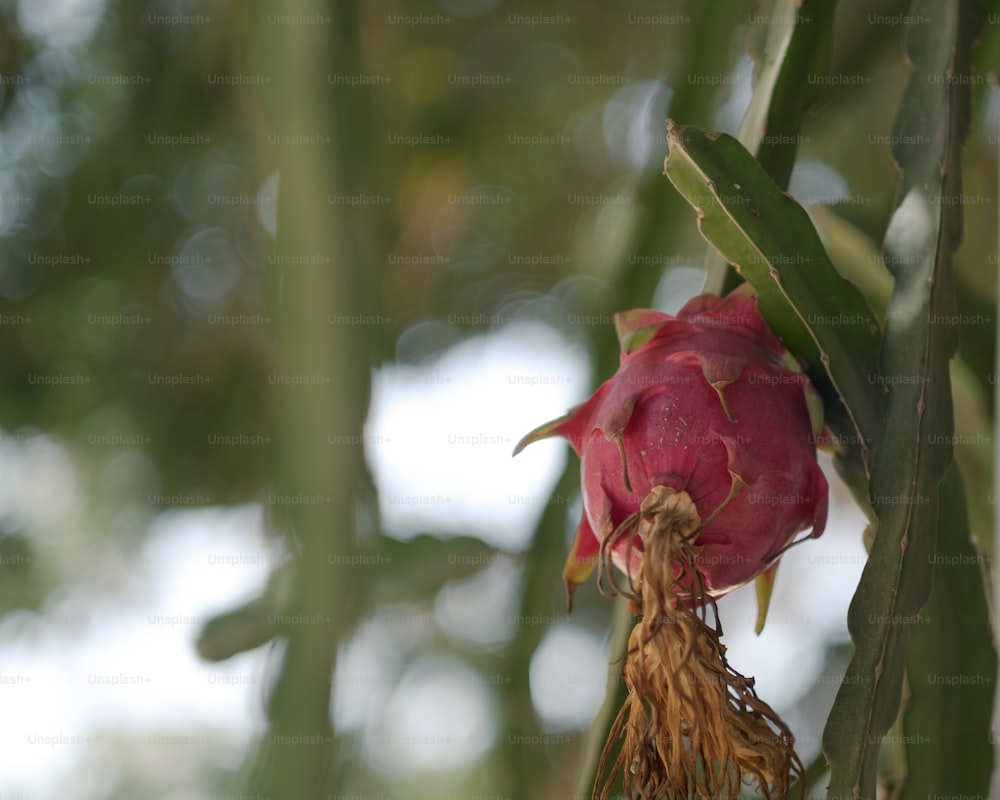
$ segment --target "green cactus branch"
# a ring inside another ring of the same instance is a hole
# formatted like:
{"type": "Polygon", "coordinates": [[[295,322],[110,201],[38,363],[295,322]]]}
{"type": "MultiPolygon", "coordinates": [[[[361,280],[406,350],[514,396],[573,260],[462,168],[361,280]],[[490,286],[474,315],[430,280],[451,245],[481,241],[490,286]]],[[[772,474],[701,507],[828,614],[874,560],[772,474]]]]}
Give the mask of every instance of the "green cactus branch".
{"type": "Polygon", "coordinates": [[[966,511],[966,497],[958,469],[953,465],[941,490],[933,586],[930,598],[921,613],[922,623],[911,627],[906,668],[909,697],[902,716],[902,736],[905,747],[906,779],[900,800],[920,800],[930,795],[988,796],[994,758],[990,731],[997,672],[997,654],[990,621],[988,598],[991,588],[984,555],[971,539],[966,511]],[[949,724],[954,720],[961,720],[961,725],[949,724]]]}
{"type": "MultiPolygon", "coordinates": [[[[912,67],[892,133],[893,156],[902,173],[895,208],[886,233],[882,254],[895,279],[886,317],[881,363],[888,404],[883,438],[873,464],[870,494],[877,525],[874,542],[847,619],[855,650],[826,726],[823,746],[831,766],[830,797],[875,798],[879,752],[899,711],[910,628],[933,623],[923,614],[936,570],[938,521],[956,524],[941,512],[957,515],[954,497],[943,507],[939,494],[952,458],[953,412],[948,363],[958,344],[954,327],[935,322],[954,314],[955,301],[951,283],[951,259],[962,235],[960,150],[970,122],[969,85],[949,78],[969,74],[972,44],[983,13],[972,4],[916,0],[906,38],[906,55],[912,67]]],[[[924,759],[925,742],[906,743],[909,762],[924,759]]],[[[942,613],[968,614],[968,610],[944,607],[942,613]]],[[[915,787],[923,797],[931,788],[923,785],[915,787]]],[[[973,778],[985,795],[988,786],[973,778]]]]}
{"type": "MultiPolygon", "coordinates": [[[[769,9],[770,25],[757,25],[753,33],[760,41],[759,46],[750,46],[757,72],[752,99],[745,115],[737,138],[755,157],[762,168],[781,189],[787,189],[801,140],[802,122],[814,103],[820,83],[809,78],[826,72],[832,46],[835,0],[774,0],[769,9]]],[[[739,278],[715,249],[710,247],[706,260],[707,279],[705,291],[722,294],[734,287],[739,278]]]]}

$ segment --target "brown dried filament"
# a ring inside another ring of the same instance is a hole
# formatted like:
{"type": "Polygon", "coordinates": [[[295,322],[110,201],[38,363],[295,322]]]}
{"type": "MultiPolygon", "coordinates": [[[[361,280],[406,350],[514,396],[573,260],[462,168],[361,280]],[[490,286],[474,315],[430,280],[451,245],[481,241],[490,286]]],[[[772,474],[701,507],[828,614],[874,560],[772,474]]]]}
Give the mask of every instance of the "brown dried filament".
{"type": "Polygon", "coordinates": [[[742,676],[728,664],[717,618],[714,627],[707,624],[707,607],[715,603],[706,593],[694,560],[701,549],[693,544],[702,522],[688,493],[657,485],[643,501],[641,509],[604,541],[601,569],[612,589],[626,595],[643,617],[631,632],[623,674],[629,694],[615,721],[602,755],[593,795],[605,800],[617,776],[622,773],[627,796],[644,800],[738,797],[743,779],[752,779],[769,798],[787,798],[793,777],[805,771],[793,748],[794,739],[784,722],[754,691],[752,678],[742,676]],[[617,587],[609,564],[611,547],[625,535],[630,543],[637,529],[645,549],[639,576],[630,576],[631,591],[617,587]],[[617,740],[624,740],[609,773],[608,762],[617,740]],[[676,586],[690,586],[682,595],[676,586]]]}

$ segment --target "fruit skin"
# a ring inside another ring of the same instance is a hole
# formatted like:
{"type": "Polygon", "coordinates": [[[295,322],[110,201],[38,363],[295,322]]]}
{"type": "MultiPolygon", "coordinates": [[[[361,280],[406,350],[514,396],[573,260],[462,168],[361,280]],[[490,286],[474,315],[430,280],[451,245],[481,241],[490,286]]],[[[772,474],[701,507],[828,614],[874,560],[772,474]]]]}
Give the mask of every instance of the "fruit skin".
{"type": "MultiPolygon", "coordinates": [[[[709,595],[716,598],[748,582],[771,567],[796,534],[812,526],[812,537],[822,535],[827,515],[828,486],[814,455],[822,427],[822,402],[795,359],[769,329],[758,311],[756,297],[740,288],[724,298],[707,294],[691,299],[675,317],[651,310],[631,310],[614,317],[621,348],[620,369],[589,398],[564,416],[533,431],[516,446],[515,454],[529,443],[555,434],[565,437],[581,459],[584,511],[564,573],[569,592],[586,579],[599,560],[601,543],[633,515],[654,486],[666,486],[689,493],[703,522],[694,544],[702,548],[696,561],[709,595]]],[[[615,566],[634,577],[639,573],[643,544],[636,534],[615,540],[611,554],[615,566]]]]}

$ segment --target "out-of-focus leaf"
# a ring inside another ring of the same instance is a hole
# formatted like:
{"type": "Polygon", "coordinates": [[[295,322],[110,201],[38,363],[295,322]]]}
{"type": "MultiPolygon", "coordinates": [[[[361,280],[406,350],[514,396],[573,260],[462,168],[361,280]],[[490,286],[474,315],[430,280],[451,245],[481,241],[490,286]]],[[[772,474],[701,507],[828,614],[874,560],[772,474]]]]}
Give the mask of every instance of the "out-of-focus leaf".
{"type": "Polygon", "coordinates": [[[968,527],[989,559],[995,554],[994,528],[995,485],[994,444],[995,428],[991,414],[992,408],[982,384],[964,358],[964,347],[959,356],[952,361],[950,371],[955,409],[955,462],[961,473],[967,501],[968,527]]]}
{"type": "MultiPolygon", "coordinates": [[[[375,596],[383,603],[430,601],[447,580],[469,576],[498,561],[521,562],[522,556],[497,550],[476,537],[463,536],[446,538],[423,534],[404,541],[381,535],[372,551],[356,553],[336,565],[328,564],[329,569],[337,568],[330,579],[364,585],[375,583],[375,596]]],[[[271,576],[267,590],[259,597],[232,610],[216,615],[206,623],[196,643],[199,656],[210,661],[220,661],[242,652],[253,649],[288,631],[288,626],[281,624],[281,618],[286,615],[294,586],[297,562],[289,561],[276,568],[271,576]]]]}
{"type": "Polygon", "coordinates": [[[225,660],[239,653],[254,649],[272,640],[278,631],[270,620],[276,612],[272,597],[265,595],[228,612],[217,615],[206,622],[198,638],[196,646],[199,656],[208,661],[215,662],[225,660]]]}
{"type": "Polygon", "coordinates": [[[359,563],[358,568],[369,573],[377,582],[376,594],[380,602],[419,602],[431,599],[447,580],[469,576],[492,564],[500,562],[521,563],[524,556],[497,550],[477,537],[462,536],[446,538],[423,534],[406,541],[401,541],[385,536],[379,537],[374,553],[362,555],[364,563],[359,563]]]}
{"type": "Polygon", "coordinates": [[[18,608],[37,608],[43,604],[51,579],[47,580],[43,570],[38,570],[38,555],[31,539],[21,533],[0,531],[0,615],[11,609],[18,608]]]}
{"type": "Polygon", "coordinates": [[[293,594],[296,577],[296,561],[287,561],[272,569],[265,591],[258,597],[229,611],[217,614],[207,621],[198,636],[196,647],[199,656],[208,661],[222,661],[240,653],[254,649],[285,633],[287,628],[282,622],[293,594]]]}
{"type": "Polygon", "coordinates": [[[817,206],[810,209],[810,215],[824,239],[826,250],[839,273],[858,287],[880,323],[883,324],[892,286],[891,274],[884,268],[878,244],[829,207],[817,206]]]}
{"type": "MultiPolygon", "coordinates": [[[[960,148],[970,122],[968,84],[949,79],[967,74],[977,14],[972,15],[972,4],[916,0],[911,17],[918,23],[908,27],[905,50],[912,66],[893,131],[893,156],[902,173],[896,203],[885,237],[884,258],[894,277],[881,354],[882,376],[888,396],[883,435],[873,461],[870,495],[878,526],[867,563],[849,611],[848,627],[856,647],[824,732],[824,748],[831,766],[830,797],[875,798],[879,750],[898,714],[910,626],[928,624],[920,614],[931,593],[939,508],[939,488],[952,460],[953,418],[948,362],[958,343],[954,327],[939,322],[955,312],[951,277],[951,256],[962,236],[960,148]]],[[[922,794],[953,791],[942,773],[928,770],[924,777],[932,783],[913,787],[922,794]]],[[[927,742],[905,742],[909,764],[926,758],[927,742]]],[[[967,608],[940,608],[944,617],[969,613],[967,608]]],[[[935,730],[944,731],[948,722],[941,717],[935,730]]],[[[988,783],[981,783],[979,793],[988,794],[988,783]]],[[[921,671],[919,659],[910,665],[921,671]]]]}
{"type": "Polygon", "coordinates": [[[761,311],[771,327],[791,351],[807,360],[807,373],[824,398],[827,422],[845,448],[864,462],[871,444],[876,442],[882,425],[879,395],[872,385],[878,376],[879,327],[860,292],[835,271],[804,208],[779,189],[739,141],[725,134],[709,134],[690,126],[681,126],[668,122],[669,153],[665,173],[696,210],[702,235],[757,289],[761,311]]]}

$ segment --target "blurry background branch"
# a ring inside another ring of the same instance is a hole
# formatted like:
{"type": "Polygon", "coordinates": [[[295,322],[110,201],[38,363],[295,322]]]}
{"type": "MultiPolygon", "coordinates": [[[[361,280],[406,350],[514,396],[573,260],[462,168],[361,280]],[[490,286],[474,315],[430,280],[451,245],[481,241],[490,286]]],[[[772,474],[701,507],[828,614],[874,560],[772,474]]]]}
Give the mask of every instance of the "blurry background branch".
{"type": "Polygon", "coordinates": [[[288,619],[283,655],[268,703],[269,728],[254,759],[251,794],[324,798],[343,787],[331,714],[338,648],[355,627],[367,603],[371,575],[359,554],[374,545],[376,503],[360,446],[337,446],[338,442],[363,443],[370,384],[373,321],[378,319],[369,287],[377,285],[379,269],[371,254],[378,225],[333,198],[358,194],[371,184],[366,171],[370,123],[364,94],[338,92],[327,103],[315,100],[329,93],[329,76],[362,74],[357,13],[353,2],[324,3],[319,0],[286,0],[277,12],[290,18],[329,18],[330,25],[295,26],[259,24],[254,47],[263,74],[277,76],[266,92],[269,109],[269,135],[276,143],[277,223],[276,252],[278,265],[268,286],[275,320],[278,370],[290,384],[278,393],[276,431],[278,443],[273,496],[274,525],[287,537],[294,566],[293,590],[283,613],[288,619]]]}

